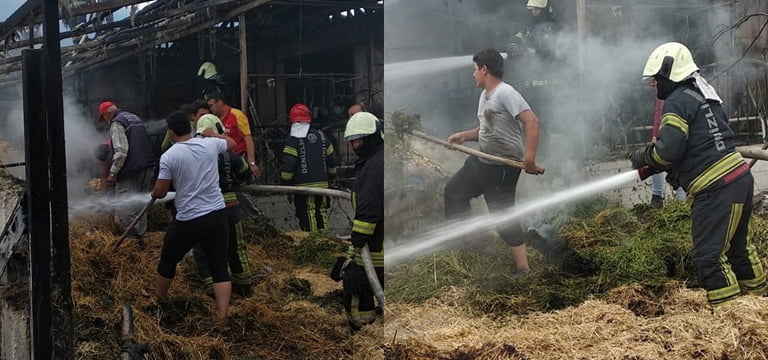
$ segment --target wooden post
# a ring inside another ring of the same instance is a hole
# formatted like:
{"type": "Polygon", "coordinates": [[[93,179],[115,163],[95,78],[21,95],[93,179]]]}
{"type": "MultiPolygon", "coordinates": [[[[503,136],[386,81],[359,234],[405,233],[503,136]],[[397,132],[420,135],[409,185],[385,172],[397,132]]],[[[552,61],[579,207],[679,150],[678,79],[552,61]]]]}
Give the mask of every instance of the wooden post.
{"type": "Polygon", "coordinates": [[[25,147],[26,168],[27,196],[27,213],[29,233],[30,279],[30,334],[32,345],[31,360],[53,359],[51,300],[51,278],[50,263],[51,259],[50,202],[49,177],[48,167],[49,145],[47,137],[48,127],[45,111],[43,64],[43,50],[24,50],[22,54],[23,74],[23,96],[25,147]]]}
{"type": "Polygon", "coordinates": [[[63,103],[63,88],[59,22],[59,12],[58,1],[43,1],[42,5],[44,38],[43,49],[45,54],[44,73],[44,84],[45,108],[48,134],[47,139],[50,145],[48,157],[50,161],[50,197],[52,260],[52,298],[53,308],[52,319],[54,344],[53,342],[54,359],[68,360],[74,358],[74,326],[72,318],[73,306],[71,291],[71,267],[69,237],[66,154],[63,103]]]}
{"type": "Polygon", "coordinates": [[[238,18],[239,26],[239,35],[240,57],[240,97],[241,105],[240,109],[245,113],[248,114],[248,65],[247,46],[246,23],[245,14],[240,14],[238,18]]]}

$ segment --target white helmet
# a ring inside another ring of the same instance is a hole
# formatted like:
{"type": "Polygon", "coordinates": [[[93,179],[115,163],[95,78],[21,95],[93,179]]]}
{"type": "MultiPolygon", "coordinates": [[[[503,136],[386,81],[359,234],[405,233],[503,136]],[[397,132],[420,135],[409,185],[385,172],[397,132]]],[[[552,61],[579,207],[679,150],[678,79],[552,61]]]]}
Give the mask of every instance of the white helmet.
{"type": "Polygon", "coordinates": [[[689,77],[690,75],[699,70],[699,68],[695,63],[692,55],[689,49],[683,44],[676,42],[668,42],[657,47],[649,56],[642,74],[644,78],[649,78],[658,75],[662,76],[674,82],[679,82],[689,77]]]}
{"type": "Polygon", "coordinates": [[[548,0],[529,0],[527,4],[528,9],[535,8],[546,8],[547,6],[548,0]]]}
{"type": "Polygon", "coordinates": [[[215,76],[217,75],[217,70],[214,64],[210,62],[204,62],[200,67],[198,71],[198,76],[202,76],[207,80],[211,79],[215,76]]]}
{"type": "Polygon", "coordinates": [[[376,116],[367,112],[362,111],[356,113],[348,120],[344,134],[345,140],[350,141],[374,134],[381,131],[381,124],[376,116]]]}

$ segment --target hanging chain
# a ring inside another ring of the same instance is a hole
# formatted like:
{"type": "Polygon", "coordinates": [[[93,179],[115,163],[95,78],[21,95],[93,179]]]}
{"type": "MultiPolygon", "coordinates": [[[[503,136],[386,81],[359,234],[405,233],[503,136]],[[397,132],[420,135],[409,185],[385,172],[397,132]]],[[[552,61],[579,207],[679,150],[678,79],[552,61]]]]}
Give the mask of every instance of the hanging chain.
{"type": "Polygon", "coordinates": [[[211,61],[215,60],[216,52],[216,32],[215,27],[212,27],[209,36],[211,61]]]}
{"type": "Polygon", "coordinates": [[[154,47],[148,51],[149,69],[149,76],[152,83],[156,83],[157,74],[156,61],[157,55],[154,47]]]}
{"type": "Polygon", "coordinates": [[[202,63],[205,57],[205,37],[204,32],[199,32],[198,35],[198,43],[199,61],[202,63]]]}
{"type": "Polygon", "coordinates": [[[147,58],[147,51],[143,51],[145,52],[140,56],[139,57],[140,61],[139,62],[139,70],[140,80],[142,83],[146,82],[147,77],[146,76],[146,64],[148,59],[147,58]]]}

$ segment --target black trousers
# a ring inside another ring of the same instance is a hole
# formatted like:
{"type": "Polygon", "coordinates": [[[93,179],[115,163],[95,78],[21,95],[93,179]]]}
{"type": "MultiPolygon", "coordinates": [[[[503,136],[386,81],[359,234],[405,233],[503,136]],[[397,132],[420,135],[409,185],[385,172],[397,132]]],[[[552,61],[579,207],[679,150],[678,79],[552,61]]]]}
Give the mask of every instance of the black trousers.
{"type": "MultiPolygon", "coordinates": [[[[445,209],[446,217],[450,219],[460,218],[464,216],[469,216],[471,211],[470,200],[481,195],[484,195],[489,211],[494,213],[505,210],[514,205],[517,185],[521,169],[500,165],[491,165],[480,162],[477,157],[469,157],[463,166],[449,181],[444,190],[445,209]]],[[[515,246],[521,245],[526,241],[520,224],[516,223],[510,223],[497,228],[502,239],[510,245],[515,246]]]]}
{"type": "Polygon", "coordinates": [[[751,293],[762,294],[766,289],[765,275],[760,259],[752,242],[752,229],[751,224],[753,187],[754,181],[750,172],[740,178],[719,188],[701,193],[695,195],[692,206],[692,226],[693,246],[691,256],[697,269],[700,283],[707,291],[707,296],[710,304],[715,305],[725,302],[743,293],[751,293]]]}
{"type": "Polygon", "coordinates": [[[183,258],[197,243],[201,244],[203,251],[207,256],[211,274],[214,283],[230,281],[230,276],[227,270],[227,241],[228,227],[225,209],[221,209],[188,221],[173,220],[166,233],[157,270],[159,275],[168,278],[174,278],[176,270],[176,266],[183,258]]]}
{"type": "Polygon", "coordinates": [[[300,227],[303,231],[312,232],[316,232],[322,230],[326,230],[328,227],[328,202],[327,197],[323,196],[305,195],[294,195],[294,200],[293,200],[296,211],[296,215],[299,221],[300,227]]]}

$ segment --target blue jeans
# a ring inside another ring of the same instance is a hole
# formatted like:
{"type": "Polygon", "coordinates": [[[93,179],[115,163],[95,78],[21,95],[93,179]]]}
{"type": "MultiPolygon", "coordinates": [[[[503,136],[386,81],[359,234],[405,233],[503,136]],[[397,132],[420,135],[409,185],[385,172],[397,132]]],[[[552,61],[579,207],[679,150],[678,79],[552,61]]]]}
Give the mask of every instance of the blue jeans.
{"type": "MultiPolygon", "coordinates": [[[[664,197],[665,172],[661,172],[651,176],[652,188],[652,195],[664,197]]],[[[687,193],[680,186],[675,192],[675,198],[682,201],[686,200],[687,193]]]]}

